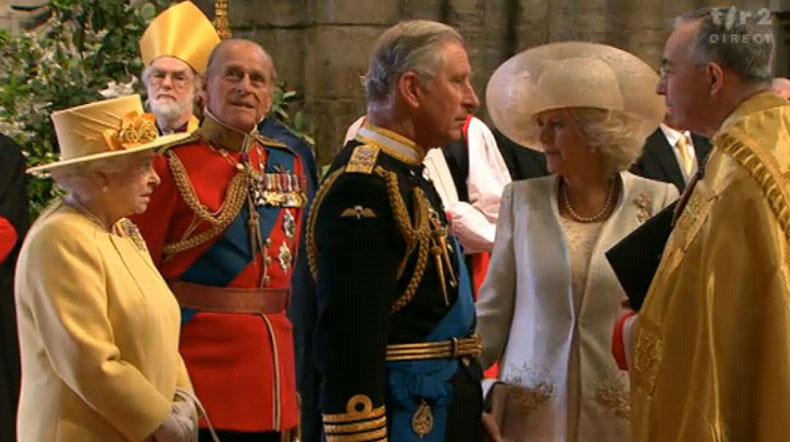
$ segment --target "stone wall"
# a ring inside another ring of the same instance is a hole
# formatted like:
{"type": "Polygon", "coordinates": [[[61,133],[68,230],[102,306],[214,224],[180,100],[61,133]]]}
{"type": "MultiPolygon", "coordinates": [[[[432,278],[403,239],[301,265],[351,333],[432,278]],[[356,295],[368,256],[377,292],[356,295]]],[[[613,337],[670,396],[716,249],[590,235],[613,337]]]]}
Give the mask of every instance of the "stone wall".
{"type": "MultiPolygon", "coordinates": [[[[378,35],[389,26],[404,19],[425,18],[445,22],[457,28],[467,41],[475,74],[474,85],[482,100],[488,78],[498,65],[518,51],[547,42],[578,40],[607,43],[630,51],[657,67],[672,18],[682,11],[720,3],[714,1],[612,0],[273,0],[231,0],[230,17],[234,36],[250,38],[261,43],[273,55],[279,76],[302,93],[305,108],[316,129],[317,152],[320,163],[328,163],[339,148],[347,126],[364,112],[364,91],[359,77],[365,72],[369,54],[378,35]]],[[[787,1],[738,0],[735,5],[750,11],[765,7],[787,8],[787,1]]],[[[197,0],[208,16],[213,16],[213,1],[197,0]]],[[[485,103],[478,113],[485,118],[485,103]]]]}

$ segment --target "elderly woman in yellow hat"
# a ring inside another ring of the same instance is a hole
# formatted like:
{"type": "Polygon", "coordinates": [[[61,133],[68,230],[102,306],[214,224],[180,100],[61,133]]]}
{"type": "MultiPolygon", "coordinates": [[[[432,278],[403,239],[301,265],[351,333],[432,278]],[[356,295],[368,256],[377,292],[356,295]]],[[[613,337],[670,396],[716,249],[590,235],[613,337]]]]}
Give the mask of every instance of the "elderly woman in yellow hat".
{"type": "Polygon", "coordinates": [[[491,429],[500,431],[508,441],[535,440],[574,441],[579,440],[620,441],[629,439],[629,395],[627,375],[619,371],[611,355],[611,332],[625,295],[603,253],[678,196],[674,186],[631,175],[627,170],[640,153],[646,137],[659,125],[665,109],[653,91],[659,79],[649,66],[625,51],[601,44],[566,42],[537,47],[518,54],[497,69],[487,87],[487,102],[493,122],[506,136],[524,146],[532,146],[545,152],[550,176],[511,183],[504,190],[490,268],[478,302],[478,331],[484,344],[480,360],[484,367],[500,360],[500,383],[492,391],[496,403],[506,410],[495,426],[490,416],[485,419],[491,429]]]}
{"type": "Polygon", "coordinates": [[[15,287],[22,367],[22,385],[17,426],[19,441],[171,441],[194,440],[196,432],[196,405],[188,375],[178,351],[180,312],[177,302],[153,264],[141,237],[126,216],[145,211],[152,190],[160,181],[152,167],[153,149],[184,135],[158,137],[152,115],[143,115],[141,99],[136,95],[93,103],[53,113],[52,117],[61,151],[61,160],[29,171],[49,171],[57,183],[69,193],[61,200],[55,202],[37,219],[21,249],[15,287]]]}

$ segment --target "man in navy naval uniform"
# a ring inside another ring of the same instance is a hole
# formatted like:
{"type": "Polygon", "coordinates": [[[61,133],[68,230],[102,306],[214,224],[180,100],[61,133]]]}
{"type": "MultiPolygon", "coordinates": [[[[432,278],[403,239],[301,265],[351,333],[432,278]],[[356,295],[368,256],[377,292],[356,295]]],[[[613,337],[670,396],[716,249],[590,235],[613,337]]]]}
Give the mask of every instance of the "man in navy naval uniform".
{"type": "Polygon", "coordinates": [[[336,441],[480,441],[482,400],[480,386],[481,370],[476,358],[480,351],[480,339],[473,334],[475,314],[470,283],[458,243],[452,235],[439,197],[421,162],[428,149],[460,140],[466,118],[480,104],[470,83],[471,68],[462,38],[454,29],[440,23],[419,20],[400,23],[385,32],[376,45],[366,79],[368,103],[366,123],[337,156],[312,206],[307,231],[308,260],[317,284],[317,320],[314,353],[320,378],[320,406],[326,439],[336,441]]]}

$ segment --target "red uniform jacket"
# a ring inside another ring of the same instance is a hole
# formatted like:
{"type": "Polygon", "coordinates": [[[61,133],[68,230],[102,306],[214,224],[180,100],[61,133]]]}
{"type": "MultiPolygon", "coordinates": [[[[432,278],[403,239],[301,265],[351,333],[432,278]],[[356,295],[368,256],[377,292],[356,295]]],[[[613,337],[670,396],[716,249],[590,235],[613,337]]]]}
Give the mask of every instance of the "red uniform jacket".
{"type": "MultiPolygon", "coordinates": [[[[155,166],[162,182],[153,194],[147,212],[134,218],[147,242],[155,263],[167,281],[181,280],[206,286],[248,288],[288,288],[298,247],[304,201],[305,176],[297,156],[282,144],[258,136],[245,153],[241,152],[246,136],[223,126],[207,115],[201,127],[192,137],[172,147],[156,159],[155,166]],[[231,182],[242,174],[254,175],[260,178],[256,192],[248,185],[233,188],[231,182]],[[251,210],[259,215],[259,231],[249,222],[251,210]],[[233,217],[224,221],[236,203],[242,199],[241,207],[233,217]]],[[[198,312],[185,308],[180,348],[196,391],[215,427],[227,431],[252,432],[284,431],[297,427],[298,417],[292,327],[285,311],[265,315],[198,312]]]]}

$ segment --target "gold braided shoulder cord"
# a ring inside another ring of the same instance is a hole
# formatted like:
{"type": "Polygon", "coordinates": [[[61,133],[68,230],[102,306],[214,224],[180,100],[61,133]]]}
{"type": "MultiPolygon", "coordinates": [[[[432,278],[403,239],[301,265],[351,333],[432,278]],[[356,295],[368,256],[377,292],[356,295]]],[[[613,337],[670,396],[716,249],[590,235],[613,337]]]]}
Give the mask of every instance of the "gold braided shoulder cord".
{"type": "MultiPolygon", "coordinates": [[[[415,189],[415,220],[416,228],[413,227],[408,211],[400,193],[396,174],[377,166],[374,171],[385,180],[394,219],[407,244],[407,252],[402,267],[417,247],[418,255],[414,273],[402,295],[396,300],[391,309],[391,313],[396,313],[408,304],[414,296],[421,281],[428,263],[430,244],[429,205],[426,197],[421,189],[415,189]]],[[[327,177],[316,195],[308,217],[307,238],[307,244],[308,264],[314,280],[318,280],[318,249],[315,234],[318,215],[321,204],[336,180],[344,173],[345,169],[338,169],[327,177]]]]}
{"type": "Polygon", "coordinates": [[[775,167],[767,161],[763,160],[756,152],[732,136],[724,135],[721,139],[720,147],[722,151],[730,156],[750,173],[760,186],[762,191],[766,198],[770,207],[786,236],[790,237],[790,209],[788,205],[788,196],[777,182],[775,177],[780,174],[774,170],[775,174],[771,172],[775,167]]]}
{"type": "Polygon", "coordinates": [[[315,233],[318,213],[320,206],[336,179],[343,174],[344,169],[340,168],[327,176],[316,195],[313,203],[309,211],[307,231],[307,255],[309,268],[314,280],[317,281],[318,277],[318,256],[317,245],[315,237],[315,233]]]}
{"type": "Polygon", "coordinates": [[[164,246],[165,260],[169,259],[174,255],[183,251],[188,250],[203,244],[224,231],[236,218],[243,207],[248,190],[248,178],[245,173],[237,173],[229,183],[222,206],[216,215],[208,211],[198,197],[189,179],[184,166],[174,153],[168,156],[168,160],[176,185],[186,204],[201,221],[205,221],[211,224],[211,228],[194,236],[188,237],[171,244],[164,246]]]}
{"type": "MultiPolygon", "coordinates": [[[[414,250],[414,245],[417,244],[418,254],[414,272],[404,292],[393,304],[391,308],[391,314],[396,313],[405,307],[414,297],[423,277],[428,262],[431,236],[429,221],[429,203],[423,191],[418,188],[414,189],[415,203],[415,227],[412,226],[408,211],[401,195],[396,174],[378,166],[374,171],[384,178],[387,186],[393,216],[408,246],[404,261],[408,260],[414,250]]],[[[405,266],[402,261],[401,272],[405,266]]]]}

